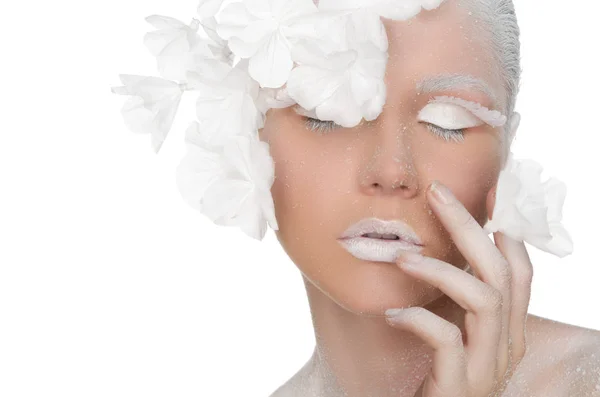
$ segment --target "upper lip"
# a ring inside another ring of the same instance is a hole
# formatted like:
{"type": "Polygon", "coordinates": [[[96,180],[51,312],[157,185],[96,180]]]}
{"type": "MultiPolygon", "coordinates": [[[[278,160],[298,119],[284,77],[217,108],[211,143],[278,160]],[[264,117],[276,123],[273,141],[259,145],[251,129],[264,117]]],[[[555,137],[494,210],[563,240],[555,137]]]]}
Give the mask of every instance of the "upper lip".
{"type": "Polygon", "coordinates": [[[399,220],[395,220],[387,221],[376,218],[365,218],[352,225],[345,231],[341,237],[343,239],[357,237],[359,237],[366,233],[395,234],[401,239],[416,245],[422,245],[422,241],[409,225],[399,220]]]}

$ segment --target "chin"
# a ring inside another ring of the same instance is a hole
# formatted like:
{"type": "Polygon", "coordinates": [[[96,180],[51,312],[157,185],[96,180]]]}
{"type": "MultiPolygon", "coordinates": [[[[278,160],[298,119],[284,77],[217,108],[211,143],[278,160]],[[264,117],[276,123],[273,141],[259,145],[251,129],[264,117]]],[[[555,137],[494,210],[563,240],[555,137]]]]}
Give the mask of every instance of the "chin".
{"type": "Polygon", "coordinates": [[[387,309],[394,308],[423,307],[443,296],[442,292],[437,288],[421,280],[415,278],[403,272],[395,263],[366,261],[352,257],[351,261],[342,261],[336,263],[344,263],[344,269],[338,269],[329,274],[317,273],[317,283],[310,281],[330,299],[339,306],[354,314],[362,316],[384,316],[387,309]]]}

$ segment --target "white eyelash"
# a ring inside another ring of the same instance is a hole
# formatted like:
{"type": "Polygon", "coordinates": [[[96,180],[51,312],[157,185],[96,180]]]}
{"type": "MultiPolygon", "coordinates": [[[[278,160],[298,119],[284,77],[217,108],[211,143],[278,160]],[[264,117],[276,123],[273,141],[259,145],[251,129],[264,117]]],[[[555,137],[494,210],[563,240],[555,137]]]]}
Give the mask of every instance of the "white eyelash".
{"type": "Polygon", "coordinates": [[[474,102],[465,100],[464,99],[448,96],[437,96],[428,102],[430,103],[435,102],[440,102],[453,103],[463,107],[488,124],[494,127],[501,127],[506,123],[507,117],[497,110],[491,110],[486,107],[474,102]]]}

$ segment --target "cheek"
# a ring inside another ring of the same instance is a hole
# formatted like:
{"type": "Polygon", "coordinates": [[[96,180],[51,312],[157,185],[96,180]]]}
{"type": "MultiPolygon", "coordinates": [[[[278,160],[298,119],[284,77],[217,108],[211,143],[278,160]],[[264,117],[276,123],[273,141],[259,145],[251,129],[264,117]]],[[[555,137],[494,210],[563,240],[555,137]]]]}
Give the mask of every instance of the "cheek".
{"type": "Polygon", "coordinates": [[[271,191],[273,197],[279,229],[276,233],[281,244],[296,263],[305,263],[307,259],[300,259],[299,256],[318,252],[320,256],[327,255],[327,246],[339,236],[339,221],[349,216],[343,210],[349,208],[347,201],[353,199],[349,194],[352,171],[348,169],[346,137],[340,135],[329,137],[318,136],[300,126],[290,126],[286,132],[278,130],[278,135],[271,138],[270,149],[275,165],[275,178],[271,191]],[[310,250],[305,249],[310,246],[310,250]]]}
{"type": "Polygon", "coordinates": [[[455,153],[443,161],[440,158],[438,164],[446,166],[438,168],[435,178],[439,179],[449,187],[458,199],[477,221],[482,226],[487,222],[486,200],[489,192],[497,182],[501,164],[501,154],[496,141],[483,136],[477,137],[472,137],[468,144],[459,149],[460,156],[455,153]]]}

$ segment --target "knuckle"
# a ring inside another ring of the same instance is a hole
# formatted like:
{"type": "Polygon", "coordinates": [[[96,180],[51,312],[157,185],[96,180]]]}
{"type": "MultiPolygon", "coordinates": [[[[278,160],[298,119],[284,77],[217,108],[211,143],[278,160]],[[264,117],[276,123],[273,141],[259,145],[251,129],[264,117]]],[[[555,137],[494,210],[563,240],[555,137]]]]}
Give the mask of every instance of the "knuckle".
{"type": "Polygon", "coordinates": [[[462,334],[460,330],[457,326],[453,324],[447,325],[445,330],[444,335],[446,335],[446,343],[451,346],[456,347],[463,347],[463,338],[462,334]]]}

